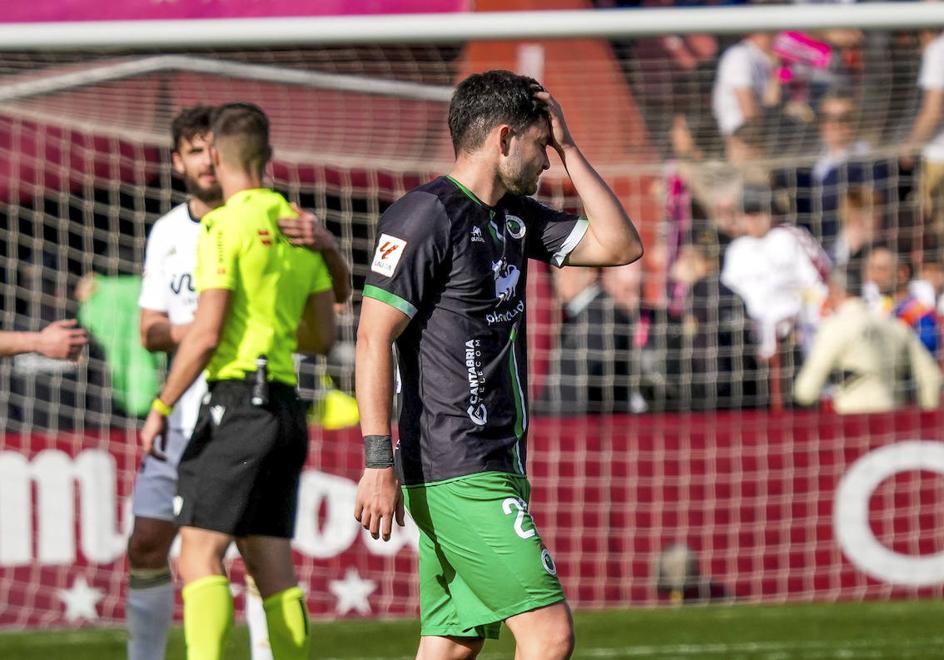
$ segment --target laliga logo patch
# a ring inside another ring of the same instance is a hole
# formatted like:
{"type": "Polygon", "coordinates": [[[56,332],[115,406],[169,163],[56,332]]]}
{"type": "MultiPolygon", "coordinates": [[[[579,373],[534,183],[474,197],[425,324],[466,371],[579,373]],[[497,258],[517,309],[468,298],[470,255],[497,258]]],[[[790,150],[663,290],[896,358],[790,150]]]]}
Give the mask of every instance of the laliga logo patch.
{"type": "Polygon", "coordinates": [[[524,223],[521,218],[511,215],[507,215],[505,219],[508,232],[512,238],[517,239],[523,238],[526,232],[526,228],[524,223]]]}
{"type": "Polygon", "coordinates": [[[407,244],[406,241],[387,234],[381,234],[378,243],[372,263],[371,270],[387,277],[392,276],[407,244]]]}

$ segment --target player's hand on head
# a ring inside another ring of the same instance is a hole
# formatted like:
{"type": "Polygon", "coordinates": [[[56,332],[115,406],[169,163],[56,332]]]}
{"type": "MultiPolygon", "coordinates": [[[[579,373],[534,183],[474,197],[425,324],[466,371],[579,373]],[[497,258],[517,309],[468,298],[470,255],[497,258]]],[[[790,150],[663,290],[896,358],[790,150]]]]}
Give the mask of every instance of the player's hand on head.
{"type": "Polygon", "coordinates": [[[55,359],[75,359],[88,342],[88,337],[85,330],[77,326],[77,322],[73,319],[53,322],[38,333],[36,351],[46,356],[55,359]]]}
{"type": "Polygon", "coordinates": [[[574,146],[574,141],[565,120],[562,108],[558,101],[548,92],[542,86],[534,86],[534,97],[538,102],[544,106],[548,114],[551,135],[550,136],[550,144],[561,154],[563,147],[574,146]]]}
{"type": "Polygon", "coordinates": [[[293,202],[292,206],[299,216],[295,218],[283,218],[278,220],[279,229],[288,239],[291,244],[316,251],[320,251],[336,249],[336,242],[334,237],[331,233],[314,214],[303,209],[293,202]]]}
{"type": "Polygon", "coordinates": [[[390,540],[394,519],[401,528],[404,524],[404,511],[401,491],[393,468],[367,468],[358,484],[355,506],[355,517],[374,539],[381,538],[385,541],[390,540]]]}
{"type": "Polygon", "coordinates": [[[151,410],[145,421],[145,423],[140,432],[139,438],[142,449],[145,453],[150,455],[159,460],[166,460],[166,455],[164,452],[164,444],[166,436],[166,417],[156,410],[151,410]]]}

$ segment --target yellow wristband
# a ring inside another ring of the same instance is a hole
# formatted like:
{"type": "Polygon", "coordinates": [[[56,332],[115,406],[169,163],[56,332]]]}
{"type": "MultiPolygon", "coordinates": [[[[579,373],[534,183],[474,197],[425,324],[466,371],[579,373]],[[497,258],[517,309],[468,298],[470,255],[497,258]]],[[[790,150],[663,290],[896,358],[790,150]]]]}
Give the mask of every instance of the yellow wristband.
{"type": "Polygon", "coordinates": [[[159,398],[155,398],[152,403],[151,408],[153,410],[159,412],[162,416],[166,417],[170,415],[173,409],[165,403],[159,398]]]}

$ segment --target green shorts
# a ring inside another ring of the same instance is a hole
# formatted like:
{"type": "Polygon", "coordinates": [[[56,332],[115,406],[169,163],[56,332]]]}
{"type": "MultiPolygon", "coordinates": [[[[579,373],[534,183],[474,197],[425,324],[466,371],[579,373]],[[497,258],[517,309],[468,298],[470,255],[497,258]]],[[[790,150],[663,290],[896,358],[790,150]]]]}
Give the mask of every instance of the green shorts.
{"type": "Polygon", "coordinates": [[[528,511],[530,486],[526,477],[498,472],[487,472],[428,485],[403,487],[404,503],[420,530],[419,553],[421,635],[488,638],[497,639],[502,621],[515,615],[560,602],[565,599],[553,559],[541,540],[528,511]]]}

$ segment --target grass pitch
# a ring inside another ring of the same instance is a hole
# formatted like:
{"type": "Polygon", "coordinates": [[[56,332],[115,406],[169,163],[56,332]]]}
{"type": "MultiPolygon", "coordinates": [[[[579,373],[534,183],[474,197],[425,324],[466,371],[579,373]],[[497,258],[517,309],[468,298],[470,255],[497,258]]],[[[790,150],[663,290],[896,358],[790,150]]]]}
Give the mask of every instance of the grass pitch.
{"type": "MultiPolygon", "coordinates": [[[[889,603],[855,603],[800,605],[723,605],[635,610],[580,612],[576,615],[578,645],[575,658],[750,660],[848,660],[852,659],[931,660],[944,657],[944,601],[926,600],[889,603]]],[[[419,627],[416,620],[390,621],[348,620],[314,624],[314,658],[408,660],[414,655],[419,627]]],[[[16,659],[119,660],[124,658],[124,632],[115,628],[61,631],[0,633],[0,658],[16,659]]],[[[509,632],[504,629],[501,641],[488,643],[481,659],[512,658],[514,644],[509,632]]],[[[248,634],[245,628],[236,628],[226,658],[248,660],[248,634]]],[[[181,629],[174,628],[169,647],[167,660],[184,660],[184,647],[181,629]]]]}

